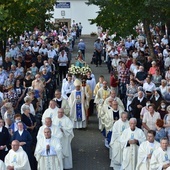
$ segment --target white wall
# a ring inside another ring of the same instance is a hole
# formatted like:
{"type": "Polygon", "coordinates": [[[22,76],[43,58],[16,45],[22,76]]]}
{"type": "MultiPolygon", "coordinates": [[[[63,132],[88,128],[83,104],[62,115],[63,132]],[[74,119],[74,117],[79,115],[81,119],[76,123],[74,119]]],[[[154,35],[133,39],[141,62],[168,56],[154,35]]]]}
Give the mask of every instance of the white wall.
{"type": "Polygon", "coordinates": [[[96,24],[90,25],[90,21],[87,20],[90,19],[94,19],[97,15],[97,13],[96,12],[100,9],[97,6],[93,5],[91,5],[89,6],[84,3],[87,1],[83,0],[61,0],[56,2],[70,2],[70,8],[58,8],[54,7],[54,11],[53,20],[56,19],[71,19],[71,24],[74,19],[76,23],[77,23],[81,22],[83,27],[82,34],[86,34],[85,35],[92,33],[90,32],[97,32],[96,24]],[[61,11],[65,11],[65,17],[61,16],[61,11]]]}

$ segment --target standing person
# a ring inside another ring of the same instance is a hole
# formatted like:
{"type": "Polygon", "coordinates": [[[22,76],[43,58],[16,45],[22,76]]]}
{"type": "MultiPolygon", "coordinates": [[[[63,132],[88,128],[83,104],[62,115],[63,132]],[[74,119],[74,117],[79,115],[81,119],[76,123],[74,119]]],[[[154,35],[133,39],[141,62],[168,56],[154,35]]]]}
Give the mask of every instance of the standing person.
{"type": "Polygon", "coordinates": [[[149,170],[150,168],[150,163],[151,157],[153,153],[153,151],[157,149],[160,145],[155,139],[156,132],[152,130],[149,130],[147,134],[147,141],[142,142],[140,146],[139,145],[138,156],[138,160],[136,170],[149,170]]]}
{"type": "Polygon", "coordinates": [[[126,94],[126,85],[128,82],[129,76],[129,72],[128,67],[127,69],[125,63],[122,63],[120,71],[118,72],[119,82],[119,86],[120,98],[123,102],[125,104],[126,103],[125,100],[126,96],[125,98],[126,94]]]}
{"type": "Polygon", "coordinates": [[[150,169],[163,170],[161,169],[165,170],[163,169],[167,170],[166,169],[168,170],[170,166],[170,148],[168,146],[168,139],[166,138],[162,138],[160,142],[160,147],[155,150],[154,151],[151,158],[150,165],[150,169]]]}
{"type": "Polygon", "coordinates": [[[74,82],[71,74],[68,74],[67,77],[66,81],[62,83],[62,89],[61,90],[62,96],[64,99],[68,99],[68,98],[73,90],[75,89],[74,82]]]}
{"type": "Polygon", "coordinates": [[[99,80],[95,87],[93,92],[94,96],[96,95],[98,91],[103,85],[104,80],[104,76],[102,75],[100,75],[99,78],[99,80]]]}
{"type": "Polygon", "coordinates": [[[79,30],[79,36],[81,36],[83,27],[80,21],[78,26],[79,30]]]}
{"type": "Polygon", "coordinates": [[[111,153],[111,162],[110,167],[113,167],[114,169],[115,170],[120,170],[120,168],[122,161],[122,153],[121,149],[120,138],[124,130],[129,127],[128,117],[128,113],[124,112],[121,113],[121,117],[118,121],[117,120],[114,124],[112,128],[112,133],[110,145],[111,151],[110,149],[111,153]]]}
{"type": "Polygon", "coordinates": [[[63,135],[61,139],[62,151],[64,159],[63,157],[63,163],[64,169],[69,169],[73,168],[72,157],[72,155],[71,142],[74,136],[73,129],[73,124],[70,119],[66,116],[65,117],[64,109],[60,108],[58,111],[58,116],[55,121],[56,122],[53,122],[61,131],[63,135]]]}
{"type": "Polygon", "coordinates": [[[94,100],[94,103],[96,103],[96,107],[98,115],[99,123],[99,130],[102,130],[101,115],[102,108],[104,103],[106,99],[107,98],[108,98],[110,94],[110,90],[108,86],[106,81],[103,81],[103,86],[98,90],[94,100]]]}
{"type": "Polygon", "coordinates": [[[22,122],[19,122],[17,123],[18,129],[16,132],[15,131],[13,135],[12,140],[18,140],[19,142],[19,144],[27,154],[29,161],[30,164],[33,169],[32,159],[31,146],[32,142],[32,138],[30,133],[26,130],[25,130],[22,122]]]}
{"type": "Polygon", "coordinates": [[[68,59],[66,52],[63,50],[59,53],[58,64],[59,62],[59,68],[60,82],[62,82],[62,78],[65,78],[66,76],[67,67],[68,59]]]}
{"type": "Polygon", "coordinates": [[[49,103],[49,108],[47,108],[43,114],[42,119],[42,124],[45,124],[45,119],[46,117],[50,117],[53,122],[53,118],[54,120],[57,112],[58,112],[58,108],[55,101],[53,100],[52,99],[49,103]]]}
{"type": "Polygon", "coordinates": [[[144,93],[141,91],[139,91],[138,94],[138,96],[134,98],[133,99],[131,104],[130,105],[132,109],[132,116],[136,118],[137,120],[137,127],[141,128],[141,126],[142,122],[140,118],[140,114],[142,109],[146,104],[146,98],[144,97],[144,93]]]}
{"type": "Polygon", "coordinates": [[[5,165],[7,168],[7,170],[21,169],[26,170],[31,170],[30,163],[29,165],[28,157],[26,153],[22,148],[23,147],[20,147],[19,141],[16,140],[12,141],[12,145],[11,143],[12,148],[6,156],[5,159],[5,165]]]}
{"type": "Polygon", "coordinates": [[[62,148],[59,139],[53,136],[51,136],[51,129],[47,127],[44,130],[44,136],[39,138],[37,141],[36,149],[34,154],[38,163],[38,170],[47,169],[59,170],[63,170],[62,153],[62,148]]]}
{"type": "Polygon", "coordinates": [[[84,39],[80,39],[80,42],[78,44],[78,50],[80,50],[81,51],[83,55],[83,59],[85,60],[85,52],[86,46],[83,40],[84,39]]]}
{"type": "Polygon", "coordinates": [[[155,139],[156,141],[160,142],[161,139],[167,136],[167,135],[163,126],[164,126],[164,121],[161,119],[157,119],[156,124],[156,130],[157,128],[155,139]]]}
{"type": "Polygon", "coordinates": [[[70,108],[70,117],[73,121],[74,125],[74,128],[86,128],[87,124],[86,111],[89,105],[89,97],[90,97],[86,90],[84,90],[81,87],[82,84],[80,80],[76,79],[74,82],[75,88],[76,89],[72,91],[68,99],[68,101],[70,108]]]}
{"type": "Polygon", "coordinates": [[[147,131],[150,130],[155,130],[156,132],[156,123],[157,119],[158,119],[162,118],[160,117],[160,113],[156,112],[154,108],[154,104],[153,106],[152,104],[148,106],[148,112],[145,113],[143,117],[142,124],[142,125],[144,129],[145,134],[147,134],[147,131]]]}
{"type": "Polygon", "coordinates": [[[167,114],[165,115],[163,121],[164,119],[164,123],[165,131],[166,131],[169,142],[170,144],[170,106],[168,106],[166,110],[167,110],[167,114]]]}
{"type": "Polygon", "coordinates": [[[119,80],[118,82],[118,77],[116,72],[111,71],[110,74],[110,86],[111,90],[115,90],[117,96],[118,92],[118,84],[119,80]]]}
{"type": "Polygon", "coordinates": [[[69,117],[70,115],[70,108],[67,100],[62,97],[61,95],[61,91],[60,90],[56,90],[55,93],[55,98],[52,99],[56,102],[58,108],[63,108],[64,110],[65,115],[69,117]]]}
{"type": "Polygon", "coordinates": [[[40,95],[41,97],[44,92],[44,86],[43,81],[39,78],[41,77],[40,74],[36,74],[35,76],[35,80],[32,81],[32,86],[31,84],[32,87],[35,91],[35,96],[36,98],[40,98],[40,95]]]}
{"type": "Polygon", "coordinates": [[[120,138],[121,146],[121,147],[123,150],[123,155],[122,166],[123,170],[135,170],[137,162],[138,149],[140,144],[144,141],[146,140],[146,138],[144,132],[140,129],[136,127],[137,122],[136,118],[131,118],[129,121],[129,123],[130,127],[124,130],[120,138]]]}
{"type": "Polygon", "coordinates": [[[0,160],[4,161],[4,159],[7,153],[9,147],[10,141],[10,135],[7,128],[5,126],[4,128],[4,123],[3,119],[0,119],[0,160]]]}
{"type": "Polygon", "coordinates": [[[137,93],[137,87],[134,80],[132,80],[134,79],[130,80],[130,84],[128,85],[127,86],[126,94],[127,96],[127,109],[126,107],[127,111],[131,111],[131,107],[130,109],[129,106],[131,103],[133,99],[135,94],[137,93]]]}
{"type": "Polygon", "coordinates": [[[146,94],[147,99],[151,99],[151,97],[153,93],[156,88],[155,84],[151,81],[151,77],[149,75],[146,79],[145,83],[143,84],[143,88],[146,94]]]}
{"type": "Polygon", "coordinates": [[[1,159],[0,161],[0,168],[1,166],[2,170],[5,170],[6,169],[5,164],[1,159]]]}
{"type": "Polygon", "coordinates": [[[47,127],[51,129],[52,136],[54,136],[61,140],[61,139],[63,136],[62,132],[61,132],[60,128],[53,124],[53,123],[50,117],[46,117],[45,120],[45,124],[40,127],[37,134],[37,139],[38,139],[42,136],[44,136],[44,129],[47,127]]]}
{"type": "Polygon", "coordinates": [[[101,44],[99,37],[94,44],[94,48],[96,53],[96,67],[98,67],[98,63],[100,67],[102,62],[101,56],[102,58],[102,53],[103,47],[102,42],[101,44]]]}
{"type": "MultiPolygon", "coordinates": [[[[86,84],[89,85],[90,88],[93,94],[93,92],[94,90],[96,85],[96,81],[94,76],[91,71],[89,71],[85,74],[87,75],[86,84]]],[[[93,114],[94,108],[94,97],[96,97],[92,94],[91,97],[89,105],[88,114],[88,116],[93,114]]]]}
{"type": "Polygon", "coordinates": [[[111,105],[108,110],[105,111],[104,122],[104,126],[106,131],[106,135],[108,143],[110,143],[112,134],[112,128],[114,124],[121,116],[121,113],[125,110],[122,110],[122,108],[118,106],[118,102],[113,100],[111,104],[111,105]]]}

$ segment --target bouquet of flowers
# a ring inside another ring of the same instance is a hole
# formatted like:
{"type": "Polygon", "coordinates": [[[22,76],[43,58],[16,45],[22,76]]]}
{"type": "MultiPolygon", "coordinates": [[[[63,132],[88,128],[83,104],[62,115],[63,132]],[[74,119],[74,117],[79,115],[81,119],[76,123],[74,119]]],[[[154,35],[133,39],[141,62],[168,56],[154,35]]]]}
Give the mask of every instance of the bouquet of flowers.
{"type": "Polygon", "coordinates": [[[81,70],[81,68],[72,64],[70,68],[68,69],[68,73],[75,75],[80,74],[81,70]]]}
{"type": "Polygon", "coordinates": [[[90,71],[91,73],[91,70],[89,66],[87,65],[86,65],[81,68],[77,66],[73,65],[70,65],[72,66],[68,69],[68,73],[72,74],[73,75],[78,78],[82,78],[80,77],[86,75],[86,73],[90,71]]]}
{"type": "Polygon", "coordinates": [[[90,71],[91,73],[91,69],[87,64],[85,67],[84,65],[81,69],[81,73],[83,76],[87,74],[87,72],[89,72],[90,71]]]}

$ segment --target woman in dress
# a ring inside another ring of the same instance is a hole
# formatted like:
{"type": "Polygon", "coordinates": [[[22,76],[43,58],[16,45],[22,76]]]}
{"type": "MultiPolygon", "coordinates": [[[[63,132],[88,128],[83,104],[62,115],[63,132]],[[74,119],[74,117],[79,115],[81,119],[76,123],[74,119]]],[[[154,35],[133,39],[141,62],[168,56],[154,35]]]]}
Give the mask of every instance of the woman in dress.
{"type": "Polygon", "coordinates": [[[25,89],[21,84],[21,83],[20,79],[16,79],[14,83],[14,90],[16,93],[18,97],[17,108],[20,108],[23,103],[24,103],[23,99],[25,94],[25,89]]]}

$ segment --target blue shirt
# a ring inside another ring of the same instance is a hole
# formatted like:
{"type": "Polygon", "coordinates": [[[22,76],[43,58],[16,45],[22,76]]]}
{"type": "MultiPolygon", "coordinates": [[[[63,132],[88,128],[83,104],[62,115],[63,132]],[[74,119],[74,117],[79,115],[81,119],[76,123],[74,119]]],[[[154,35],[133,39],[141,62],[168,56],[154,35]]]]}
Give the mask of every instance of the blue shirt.
{"type": "Polygon", "coordinates": [[[85,43],[83,42],[79,42],[78,47],[79,50],[85,50],[86,48],[85,43]]]}

